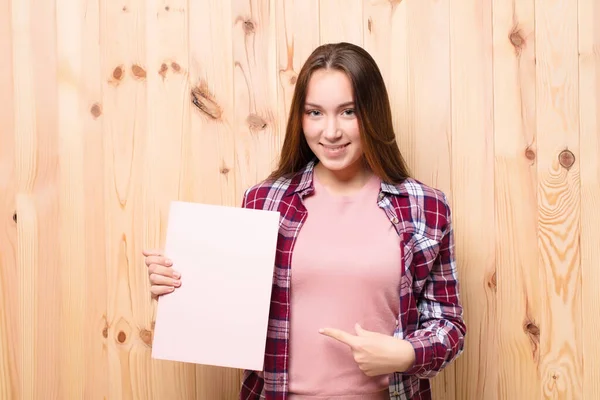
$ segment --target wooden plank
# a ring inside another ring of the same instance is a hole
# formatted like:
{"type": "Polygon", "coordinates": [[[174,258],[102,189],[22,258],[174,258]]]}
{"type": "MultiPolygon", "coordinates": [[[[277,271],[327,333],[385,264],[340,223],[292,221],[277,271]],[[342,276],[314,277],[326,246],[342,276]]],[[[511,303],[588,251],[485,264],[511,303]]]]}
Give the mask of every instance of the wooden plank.
{"type": "Polygon", "coordinates": [[[452,203],[457,259],[465,319],[468,329],[463,357],[458,358],[456,365],[456,399],[496,399],[498,387],[496,320],[495,218],[494,211],[493,97],[492,56],[492,0],[452,1],[450,5],[452,144],[452,203]]]}
{"type": "Polygon", "coordinates": [[[409,88],[411,84],[410,76],[409,33],[409,2],[398,2],[392,3],[386,0],[369,0],[364,7],[363,25],[364,33],[364,47],[375,60],[385,80],[391,105],[394,128],[401,152],[411,170],[414,170],[416,162],[416,135],[412,118],[412,93],[409,88]],[[393,37],[393,41],[388,40],[393,37]]]}
{"type": "Polygon", "coordinates": [[[587,399],[600,398],[600,345],[597,332],[600,327],[600,301],[597,288],[600,287],[600,250],[599,243],[600,209],[600,22],[600,2],[592,0],[579,0],[578,30],[579,56],[580,157],[581,173],[581,265],[582,327],[583,379],[582,398],[587,399]]]}
{"type": "Polygon", "coordinates": [[[57,132],[56,33],[55,20],[46,15],[54,15],[55,1],[20,1],[12,3],[13,50],[15,159],[17,226],[17,262],[19,297],[19,331],[22,338],[19,371],[22,398],[58,397],[60,375],[57,366],[59,362],[60,312],[59,264],[58,216],[58,136],[57,132]]]}
{"type": "Polygon", "coordinates": [[[153,382],[149,354],[139,334],[140,329],[150,330],[150,324],[137,325],[138,296],[146,295],[145,302],[150,305],[149,291],[132,292],[132,285],[139,288],[144,268],[138,256],[142,249],[136,249],[135,241],[141,225],[138,218],[147,218],[147,214],[136,200],[145,193],[139,186],[149,184],[142,180],[142,172],[145,140],[148,136],[147,113],[147,88],[144,77],[147,73],[145,40],[146,36],[146,2],[142,0],[131,0],[123,2],[101,2],[100,19],[102,94],[104,146],[104,211],[106,238],[106,275],[107,295],[105,332],[108,364],[108,398],[152,398],[153,389],[161,385],[163,381],[153,382]]]}
{"type": "Polygon", "coordinates": [[[308,57],[319,45],[320,27],[314,22],[319,20],[319,0],[277,0],[276,6],[278,68],[279,130],[283,138],[286,129],[288,116],[297,77],[304,63],[308,57]],[[310,29],[306,29],[306,21],[310,21],[312,25],[310,29]]]}
{"type": "Polygon", "coordinates": [[[557,1],[535,1],[536,48],[537,120],[538,164],[539,240],[540,255],[539,262],[542,286],[542,316],[540,336],[540,370],[543,398],[580,398],[582,394],[582,382],[581,279],[579,239],[580,229],[580,186],[578,88],[577,1],[573,0],[557,1]]]}
{"type": "Polygon", "coordinates": [[[143,371],[131,370],[140,398],[173,399],[184,399],[193,398],[195,394],[195,365],[185,363],[151,360],[151,333],[153,329],[153,303],[149,301],[149,286],[147,270],[144,265],[141,253],[142,249],[164,247],[170,202],[179,199],[181,182],[180,178],[183,138],[189,135],[190,121],[188,73],[189,69],[188,50],[188,22],[189,12],[187,0],[145,0],[145,30],[146,56],[140,54],[138,60],[146,64],[142,67],[146,72],[136,80],[138,85],[147,86],[147,128],[139,134],[145,144],[142,158],[134,161],[139,164],[139,175],[131,179],[132,183],[139,181],[141,190],[132,200],[142,212],[143,219],[133,219],[135,230],[145,232],[142,236],[133,235],[132,246],[128,249],[128,258],[137,260],[130,268],[132,303],[133,340],[130,352],[143,371]]]}
{"type": "Polygon", "coordinates": [[[79,0],[57,0],[56,9],[56,33],[58,72],[58,122],[60,163],[59,176],[59,240],[60,246],[55,251],[60,260],[61,268],[57,271],[60,281],[60,292],[61,312],[59,320],[61,357],[58,364],[60,380],[59,398],[80,398],[84,396],[85,356],[85,336],[81,334],[85,329],[86,283],[85,252],[85,229],[83,143],[84,138],[81,89],[83,82],[87,77],[83,74],[82,59],[84,4],[79,0]]]}
{"type": "Polygon", "coordinates": [[[0,0],[0,59],[5,60],[0,66],[0,132],[0,214],[4,216],[0,221],[0,355],[0,399],[21,399],[20,377],[19,372],[21,368],[22,340],[19,323],[20,316],[19,299],[19,287],[14,283],[18,281],[16,253],[16,224],[17,220],[15,198],[16,185],[15,164],[15,141],[13,69],[13,64],[11,0],[0,0]]]}
{"type": "Polygon", "coordinates": [[[84,285],[86,300],[83,332],[84,338],[85,359],[84,382],[85,386],[83,398],[102,400],[108,397],[109,390],[108,383],[109,368],[107,350],[108,339],[107,316],[107,301],[108,293],[106,267],[106,255],[107,231],[105,215],[105,202],[104,169],[105,159],[103,122],[102,83],[100,33],[100,0],[84,2],[81,51],[81,69],[83,78],[80,84],[81,108],[80,113],[83,141],[82,154],[84,185],[83,193],[85,224],[84,239],[85,255],[83,267],[85,271],[84,285]]]}
{"type": "Polygon", "coordinates": [[[318,23],[320,27],[320,44],[340,42],[342,41],[353,43],[360,46],[363,46],[363,1],[353,0],[354,1],[342,0],[320,0],[320,12],[318,20],[308,22],[313,26],[318,23]]]}
{"type": "Polygon", "coordinates": [[[236,171],[236,197],[240,203],[244,191],[252,185],[266,178],[276,165],[281,143],[277,114],[278,106],[278,84],[275,24],[275,0],[266,1],[250,0],[232,0],[233,31],[234,89],[236,171]]]}
{"type": "Polygon", "coordinates": [[[537,221],[536,123],[535,23],[534,0],[522,0],[511,3],[495,1],[493,13],[494,37],[494,134],[495,157],[496,235],[498,298],[498,374],[500,399],[524,398],[537,399],[542,395],[538,366],[540,352],[541,298],[538,268],[537,221]]]}
{"type": "Polygon", "coordinates": [[[365,4],[363,19],[364,37],[364,47],[375,60],[386,83],[392,109],[392,117],[400,150],[409,167],[413,170],[416,163],[416,135],[413,129],[413,122],[410,116],[412,113],[412,94],[409,89],[410,82],[409,61],[409,2],[390,2],[386,0],[371,0],[365,4]],[[394,38],[391,42],[389,38],[394,38]]]}
{"type": "Polygon", "coordinates": [[[235,188],[236,178],[234,143],[235,123],[233,107],[233,59],[231,21],[231,1],[208,0],[200,2],[190,2],[189,9],[189,31],[189,92],[184,94],[190,108],[191,128],[190,134],[184,136],[181,187],[181,195],[183,199],[207,203],[232,206],[241,204],[241,199],[236,196],[235,188]],[[202,151],[202,156],[198,157],[198,151],[202,151]]]}

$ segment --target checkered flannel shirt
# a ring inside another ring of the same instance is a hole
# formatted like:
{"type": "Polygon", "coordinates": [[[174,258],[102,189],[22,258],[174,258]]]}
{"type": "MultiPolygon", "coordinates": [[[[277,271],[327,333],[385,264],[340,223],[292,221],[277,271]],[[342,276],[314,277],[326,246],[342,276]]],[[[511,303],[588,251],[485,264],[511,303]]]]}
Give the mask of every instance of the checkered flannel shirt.
{"type": "MultiPolygon", "coordinates": [[[[400,184],[389,184],[382,182],[377,204],[387,216],[399,235],[399,250],[403,259],[399,292],[400,311],[394,337],[409,341],[414,347],[416,358],[414,365],[407,371],[390,374],[390,400],[423,400],[432,399],[429,378],[433,377],[462,353],[466,331],[460,299],[454,250],[454,239],[450,212],[445,193],[409,178],[400,184]]],[[[288,378],[290,318],[290,275],[292,254],[295,242],[307,214],[301,199],[313,191],[313,174],[315,162],[311,161],[304,169],[292,177],[259,183],[248,189],[244,194],[242,207],[279,211],[280,219],[263,371],[244,371],[239,400],[286,400],[289,386],[288,378]]]]}

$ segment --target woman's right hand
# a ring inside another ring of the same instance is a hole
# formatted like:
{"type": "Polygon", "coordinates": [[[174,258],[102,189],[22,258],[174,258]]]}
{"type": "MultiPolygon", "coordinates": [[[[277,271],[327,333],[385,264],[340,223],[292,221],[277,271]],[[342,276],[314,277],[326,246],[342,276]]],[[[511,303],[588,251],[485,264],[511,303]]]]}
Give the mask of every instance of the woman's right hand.
{"type": "Polygon", "coordinates": [[[173,292],[176,288],[181,286],[181,274],[172,268],[172,261],[166,258],[161,250],[155,249],[150,250],[144,250],[143,254],[145,257],[145,263],[148,269],[149,280],[151,285],[150,290],[153,296],[157,297],[169,293],[173,292]]]}

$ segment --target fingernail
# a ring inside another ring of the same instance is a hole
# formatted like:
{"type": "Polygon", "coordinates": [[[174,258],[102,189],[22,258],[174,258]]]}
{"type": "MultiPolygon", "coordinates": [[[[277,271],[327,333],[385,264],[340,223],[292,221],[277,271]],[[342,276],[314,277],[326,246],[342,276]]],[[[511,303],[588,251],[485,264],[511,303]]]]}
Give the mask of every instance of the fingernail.
{"type": "Polygon", "coordinates": [[[178,279],[182,276],[181,275],[179,272],[174,272],[174,277],[178,279]]]}
{"type": "Polygon", "coordinates": [[[173,262],[172,264],[172,260],[168,259],[167,258],[166,263],[168,266],[172,266],[173,262]]]}

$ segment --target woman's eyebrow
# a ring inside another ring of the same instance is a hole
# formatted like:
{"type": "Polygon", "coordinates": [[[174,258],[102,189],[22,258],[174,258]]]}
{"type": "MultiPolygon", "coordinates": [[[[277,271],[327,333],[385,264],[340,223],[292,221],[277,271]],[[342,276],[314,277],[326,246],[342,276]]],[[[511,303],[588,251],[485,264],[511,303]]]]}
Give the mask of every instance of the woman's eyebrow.
{"type": "MultiPolygon", "coordinates": [[[[354,105],[354,102],[352,101],[348,102],[346,102],[339,105],[338,108],[342,108],[354,105]]],[[[318,104],[306,102],[305,105],[305,106],[317,108],[322,108],[322,106],[318,105],[318,104]]]]}

